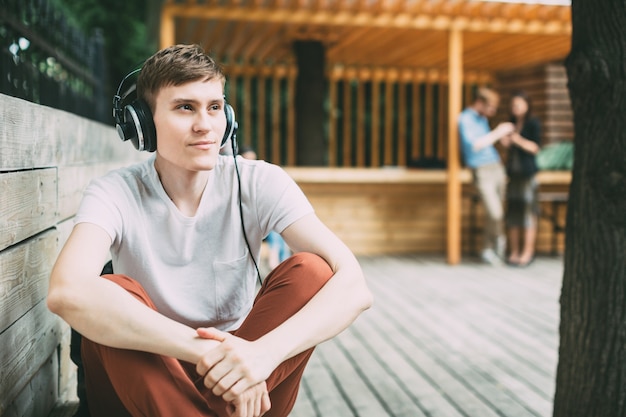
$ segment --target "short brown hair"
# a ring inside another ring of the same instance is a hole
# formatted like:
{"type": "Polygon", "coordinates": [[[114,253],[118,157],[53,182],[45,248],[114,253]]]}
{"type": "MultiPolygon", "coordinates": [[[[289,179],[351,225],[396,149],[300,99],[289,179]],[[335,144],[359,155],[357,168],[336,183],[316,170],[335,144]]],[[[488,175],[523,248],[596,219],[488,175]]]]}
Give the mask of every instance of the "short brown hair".
{"type": "Polygon", "coordinates": [[[484,103],[497,106],[499,102],[500,98],[499,94],[495,91],[489,88],[485,87],[479,87],[476,93],[476,100],[484,102],[484,103]]]}
{"type": "Polygon", "coordinates": [[[167,86],[177,86],[191,81],[219,79],[224,87],[225,82],[225,76],[220,66],[197,44],[191,45],[179,44],[160,50],[146,60],[141,69],[137,82],[137,91],[138,97],[146,101],[153,112],[155,109],[156,97],[160,89],[167,86]]]}

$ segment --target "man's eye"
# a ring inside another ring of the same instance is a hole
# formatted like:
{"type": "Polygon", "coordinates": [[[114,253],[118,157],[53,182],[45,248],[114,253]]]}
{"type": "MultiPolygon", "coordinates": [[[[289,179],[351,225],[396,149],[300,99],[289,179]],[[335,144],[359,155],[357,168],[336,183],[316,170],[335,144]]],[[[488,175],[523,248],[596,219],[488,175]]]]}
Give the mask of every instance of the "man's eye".
{"type": "Polygon", "coordinates": [[[221,108],[219,104],[214,104],[210,106],[210,110],[217,111],[221,109],[219,108],[221,108]]]}
{"type": "Polygon", "coordinates": [[[192,106],[188,104],[182,104],[178,106],[179,109],[184,110],[190,111],[193,110],[192,106]]]}

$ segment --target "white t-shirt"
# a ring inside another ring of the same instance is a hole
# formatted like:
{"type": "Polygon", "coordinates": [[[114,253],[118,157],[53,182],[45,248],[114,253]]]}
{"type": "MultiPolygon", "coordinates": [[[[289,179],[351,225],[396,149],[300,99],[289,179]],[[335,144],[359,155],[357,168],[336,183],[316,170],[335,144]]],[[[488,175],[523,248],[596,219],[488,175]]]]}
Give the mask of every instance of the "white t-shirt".
{"type": "MultiPolygon", "coordinates": [[[[213,326],[223,330],[237,329],[251,308],[255,292],[256,272],[244,239],[237,190],[239,186],[233,156],[220,156],[215,168],[211,172],[195,217],[188,217],[182,214],[165,193],[154,167],[154,157],[136,165],[112,171],[90,183],[86,190],[74,223],[88,222],[102,227],[112,238],[111,253],[114,273],[127,275],[141,283],[161,314],[192,327],[213,326]]],[[[312,207],[298,186],[280,167],[265,162],[237,157],[241,181],[241,193],[245,231],[254,257],[258,260],[262,238],[272,230],[280,232],[295,221],[312,212],[312,207]]]]}

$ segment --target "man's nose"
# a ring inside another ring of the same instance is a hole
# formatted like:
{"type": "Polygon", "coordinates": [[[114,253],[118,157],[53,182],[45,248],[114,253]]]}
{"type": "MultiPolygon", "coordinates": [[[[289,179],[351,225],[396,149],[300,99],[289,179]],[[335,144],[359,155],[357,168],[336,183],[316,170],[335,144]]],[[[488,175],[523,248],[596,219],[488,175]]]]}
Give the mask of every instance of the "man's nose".
{"type": "Polygon", "coordinates": [[[193,127],[195,131],[202,132],[207,132],[211,130],[213,121],[208,112],[202,111],[196,113],[194,120],[194,125],[193,127]]]}

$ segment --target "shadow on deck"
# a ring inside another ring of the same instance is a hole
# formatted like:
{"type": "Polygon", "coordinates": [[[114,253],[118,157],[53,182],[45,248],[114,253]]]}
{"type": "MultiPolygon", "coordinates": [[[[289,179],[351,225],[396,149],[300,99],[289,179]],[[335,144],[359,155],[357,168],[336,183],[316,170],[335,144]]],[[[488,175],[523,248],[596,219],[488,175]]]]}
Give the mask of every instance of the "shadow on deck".
{"type": "Polygon", "coordinates": [[[289,417],[346,417],[355,416],[458,417],[551,417],[558,346],[559,299],[563,267],[561,258],[539,258],[527,268],[492,267],[468,261],[454,268],[445,264],[444,259],[406,256],[360,258],[375,300],[373,307],[362,315],[347,331],[317,348],[306,371],[297,403],[289,417]]]}

